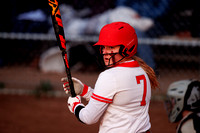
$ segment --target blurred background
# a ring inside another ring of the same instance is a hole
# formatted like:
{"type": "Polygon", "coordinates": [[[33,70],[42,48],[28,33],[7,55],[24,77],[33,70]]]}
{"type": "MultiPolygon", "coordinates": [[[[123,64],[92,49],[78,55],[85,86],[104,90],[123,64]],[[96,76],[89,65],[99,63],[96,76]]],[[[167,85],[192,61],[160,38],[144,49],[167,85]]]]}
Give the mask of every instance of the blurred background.
{"type": "MultiPolygon", "coordinates": [[[[200,3],[198,0],[194,0],[190,2],[185,0],[100,0],[96,1],[90,0],[59,0],[61,14],[67,42],[67,48],[69,63],[72,75],[78,78],[87,84],[93,87],[99,74],[104,68],[97,49],[91,46],[98,41],[98,35],[101,28],[106,24],[117,21],[122,21],[127,22],[135,28],[139,39],[139,43],[137,56],[141,57],[144,61],[154,69],[160,82],[161,89],[152,92],[152,108],[150,108],[150,113],[152,120],[152,131],[156,133],[164,129],[166,133],[175,132],[176,125],[168,122],[163,103],[164,98],[169,84],[175,81],[185,79],[200,79],[200,31],[199,8],[197,7],[200,3]]],[[[65,70],[61,55],[56,43],[56,38],[53,29],[48,1],[40,0],[31,1],[23,0],[7,0],[2,2],[0,28],[0,133],[17,132],[79,132],[98,132],[98,123],[92,126],[81,125],[68,110],[65,103],[67,98],[62,89],[61,77],[65,76],[65,70]]]]}

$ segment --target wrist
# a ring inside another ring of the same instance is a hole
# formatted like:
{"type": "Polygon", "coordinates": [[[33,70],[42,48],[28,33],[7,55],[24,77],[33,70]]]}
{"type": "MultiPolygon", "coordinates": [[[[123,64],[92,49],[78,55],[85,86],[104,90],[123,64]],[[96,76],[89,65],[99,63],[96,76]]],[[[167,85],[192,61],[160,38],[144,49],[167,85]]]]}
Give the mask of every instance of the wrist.
{"type": "Polygon", "coordinates": [[[72,109],[73,113],[75,113],[76,107],[80,106],[78,105],[85,106],[83,104],[79,102],[75,102],[73,105],[72,109]]]}
{"type": "Polygon", "coordinates": [[[80,122],[85,123],[80,119],[79,115],[80,111],[84,108],[86,107],[82,104],[77,104],[75,108],[74,109],[74,114],[80,122]]]}
{"type": "Polygon", "coordinates": [[[79,95],[81,96],[85,96],[83,95],[87,94],[88,90],[88,86],[84,84],[83,90],[81,94],[79,95]]]}

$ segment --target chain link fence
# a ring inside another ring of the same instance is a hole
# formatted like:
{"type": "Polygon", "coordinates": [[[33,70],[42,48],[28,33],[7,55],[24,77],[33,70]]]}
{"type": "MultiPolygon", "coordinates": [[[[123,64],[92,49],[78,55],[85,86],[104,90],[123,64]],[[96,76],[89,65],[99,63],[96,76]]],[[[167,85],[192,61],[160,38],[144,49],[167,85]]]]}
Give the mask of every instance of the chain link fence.
{"type": "MultiPolygon", "coordinates": [[[[98,51],[91,46],[98,40],[98,34],[102,26],[113,21],[124,21],[128,22],[135,27],[139,40],[138,56],[144,59],[148,64],[154,68],[161,84],[161,88],[165,94],[165,92],[169,84],[177,80],[194,78],[199,80],[200,76],[200,38],[199,30],[200,28],[198,9],[199,2],[195,0],[189,3],[185,0],[171,0],[157,1],[151,0],[147,2],[143,1],[130,1],[121,0],[93,1],[87,0],[81,1],[76,0],[65,2],[60,0],[60,8],[67,41],[69,56],[70,66],[72,70],[87,71],[94,70],[98,71],[102,69],[97,61],[96,54],[98,51]]],[[[42,54],[50,48],[56,47],[56,40],[53,31],[49,12],[47,2],[40,5],[41,7],[34,5],[28,9],[17,8],[16,6],[20,4],[14,5],[12,2],[17,3],[13,0],[10,5],[14,7],[8,12],[9,16],[4,14],[5,18],[8,18],[6,22],[0,22],[0,69],[12,66],[21,66],[39,68],[39,64],[42,54]]]]}

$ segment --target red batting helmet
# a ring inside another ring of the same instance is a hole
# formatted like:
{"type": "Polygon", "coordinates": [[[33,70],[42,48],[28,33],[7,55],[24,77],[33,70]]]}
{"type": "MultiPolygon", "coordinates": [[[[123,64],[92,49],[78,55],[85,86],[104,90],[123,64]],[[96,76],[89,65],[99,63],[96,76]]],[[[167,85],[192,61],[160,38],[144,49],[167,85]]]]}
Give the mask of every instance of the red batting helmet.
{"type": "Polygon", "coordinates": [[[94,45],[112,46],[117,46],[121,45],[121,47],[119,53],[124,57],[129,58],[133,56],[137,51],[138,41],[137,36],[135,30],[132,26],[127,23],[123,22],[114,22],[109,24],[108,24],[103,27],[100,32],[99,39],[99,41],[95,44],[94,45]]]}

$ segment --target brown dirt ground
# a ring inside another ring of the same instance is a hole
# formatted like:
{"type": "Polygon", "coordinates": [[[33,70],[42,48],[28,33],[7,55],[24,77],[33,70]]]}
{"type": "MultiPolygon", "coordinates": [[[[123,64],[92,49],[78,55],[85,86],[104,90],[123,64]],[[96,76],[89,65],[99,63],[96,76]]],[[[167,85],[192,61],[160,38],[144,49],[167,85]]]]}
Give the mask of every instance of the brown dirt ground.
{"type": "MultiPolygon", "coordinates": [[[[26,95],[8,95],[0,94],[0,133],[42,133],[46,132],[51,133],[65,133],[63,132],[72,133],[78,132],[87,133],[94,133],[98,132],[98,123],[91,125],[86,125],[81,123],[76,119],[74,115],[70,113],[67,107],[66,103],[67,97],[42,97],[38,99],[34,96],[26,95]]],[[[4,83],[6,88],[27,89],[33,89],[39,84],[41,80],[50,80],[55,89],[62,90],[62,85],[60,82],[60,78],[64,76],[64,74],[48,73],[42,73],[36,69],[24,67],[14,67],[10,68],[0,68],[0,82],[4,83]]],[[[176,124],[169,123],[164,106],[162,101],[158,101],[152,100],[150,107],[150,115],[152,127],[151,129],[153,133],[171,133],[175,132],[176,124]]],[[[85,83],[93,86],[97,78],[98,74],[96,71],[91,73],[87,72],[83,73],[77,72],[72,72],[72,76],[77,77],[85,83]]]]}

